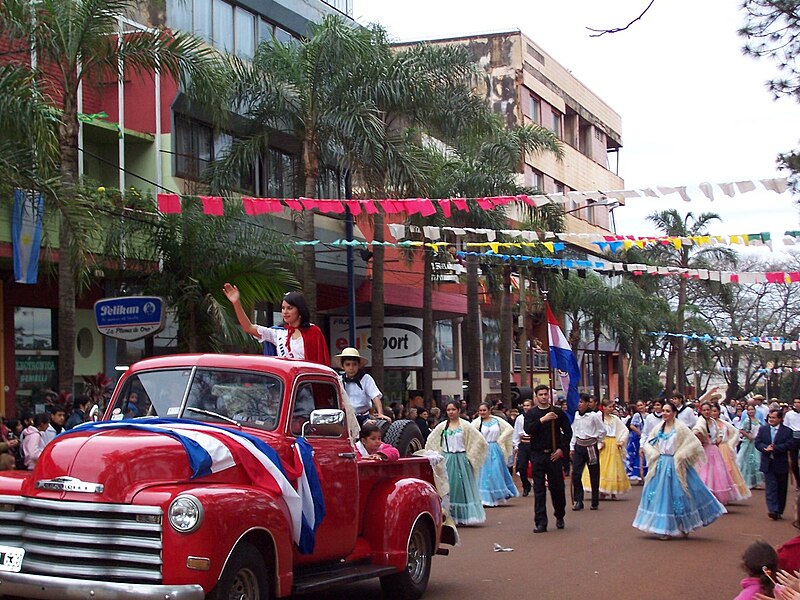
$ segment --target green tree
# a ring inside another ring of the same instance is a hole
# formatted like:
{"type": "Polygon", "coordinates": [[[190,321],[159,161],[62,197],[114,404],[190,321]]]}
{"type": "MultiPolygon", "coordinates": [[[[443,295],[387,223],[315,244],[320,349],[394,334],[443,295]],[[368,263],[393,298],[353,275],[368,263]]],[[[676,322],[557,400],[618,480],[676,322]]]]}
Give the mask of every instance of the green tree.
{"type": "MultiPolygon", "coordinates": [[[[384,132],[380,112],[374,100],[362,95],[358,65],[369,60],[376,49],[376,36],[382,36],[376,29],[353,27],[340,16],[330,15],[313,27],[309,38],[285,44],[274,39],[260,44],[252,61],[230,57],[225,84],[218,92],[212,111],[219,124],[229,125],[230,109],[245,120],[236,119],[237,135],[225,156],[217,164],[210,174],[214,188],[236,189],[241,175],[267,152],[270,140],[278,132],[288,134],[299,142],[300,175],[303,197],[317,198],[320,172],[323,167],[348,168],[347,159],[357,152],[380,148],[384,132]]],[[[302,251],[302,282],[304,294],[313,320],[317,312],[315,247],[306,244],[302,251]]],[[[301,238],[309,242],[316,239],[314,210],[302,211],[300,219],[301,238]]]]}
{"type": "Polygon", "coordinates": [[[232,202],[225,207],[224,216],[210,217],[203,213],[199,201],[188,200],[180,215],[168,215],[154,219],[141,209],[149,203],[145,201],[126,212],[135,216],[119,221],[109,229],[106,255],[110,256],[125,243],[125,264],[131,266],[124,274],[141,283],[144,291],[166,298],[169,308],[174,311],[178,325],[177,349],[182,352],[221,352],[231,345],[256,348],[253,339],[243,333],[222,289],[224,282],[231,282],[239,289],[243,306],[249,312],[258,301],[279,302],[286,290],[297,286],[297,282],[287,269],[295,259],[295,252],[270,225],[268,217],[245,218],[240,203],[232,202]],[[142,272],[141,265],[160,262],[160,269],[142,272]]]}
{"type": "Polygon", "coordinates": [[[136,0],[4,0],[0,5],[0,28],[13,46],[34,47],[38,63],[47,65],[61,94],[57,102],[62,114],[58,129],[59,191],[57,209],[60,218],[58,280],[59,285],[58,316],[59,387],[72,391],[74,381],[75,305],[80,267],[88,249],[83,243],[90,240],[91,221],[84,210],[76,211],[82,204],[80,200],[78,161],[79,144],[78,89],[81,82],[101,81],[107,75],[122,76],[121,68],[128,72],[149,73],[162,72],[184,83],[191,77],[195,82],[204,81],[213,69],[215,53],[199,39],[189,35],[150,29],[131,32],[119,37],[120,16],[131,14],[137,6],[136,0]]]}
{"type": "MultiPolygon", "coordinates": [[[[654,246],[648,252],[657,264],[685,269],[708,267],[708,260],[721,259],[732,259],[731,249],[712,246],[700,247],[694,244],[682,244],[678,247],[671,244],[654,246]]],[[[708,235],[708,224],[721,218],[715,213],[703,213],[696,216],[691,212],[681,215],[675,208],[653,213],[647,217],[665,236],[685,238],[695,236],[708,235]]],[[[685,362],[685,346],[683,337],[671,338],[671,348],[666,381],[668,394],[675,386],[682,394],[686,391],[685,362]]],[[[686,277],[678,276],[675,297],[676,315],[675,326],[678,333],[683,333],[688,297],[689,283],[686,277]]]]}
{"type": "MultiPolygon", "coordinates": [[[[532,125],[506,130],[499,122],[492,135],[472,140],[461,149],[444,153],[432,149],[430,161],[434,169],[432,179],[435,183],[434,192],[437,198],[462,197],[471,198],[522,193],[516,178],[526,153],[553,152],[560,160],[564,153],[561,143],[549,130],[532,125]]],[[[480,337],[479,256],[468,255],[466,259],[467,311],[464,340],[476,340],[480,337]]],[[[455,211],[450,221],[454,226],[465,227],[499,229],[506,227],[507,219],[503,210],[485,211],[470,200],[468,212],[455,211]]],[[[470,408],[474,409],[483,399],[481,359],[481,345],[468,342],[465,346],[467,369],[469,375],[468,388],[470,408]]],[[[501,347],[501,371],[505,371],[503,395],[510,398],[510,331],[508,340],[504,339],[505,350],[501,347]],[[508,357],[503,358],[506,349],[508,357]]],[[[530,217],[558,219],[557,212],[532,212],[530,217]]],[[[467,241],[477,241],[473,235],[467,241]]]]}

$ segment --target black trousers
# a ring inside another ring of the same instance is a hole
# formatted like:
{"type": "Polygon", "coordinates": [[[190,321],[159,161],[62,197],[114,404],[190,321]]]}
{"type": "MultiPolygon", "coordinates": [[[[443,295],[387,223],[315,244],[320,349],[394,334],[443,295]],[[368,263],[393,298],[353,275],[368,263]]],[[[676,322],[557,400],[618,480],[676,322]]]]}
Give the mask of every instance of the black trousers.
{"type": "Polygon", "coordinates": [[[534,513],[535,525],[546,527],[548,522],[546,508],[546,490],[545,479],[549,488],[555,516],[558,520],[564,517],[566,504],[563,470],[564,459],[551,461],[549,452],[533,450],[531,454],[534,500],[534,513]]]}
{"type": "Polygon", "coordinates": [[[517,459],[515,466],[515,468],[520,477],[522,486],[524,492],[530,493],[531,489],[531,484],[527,474],[528,472],[528,465],[531,461],[531,456],[530,443],[519,442],[518,446],[517,459]]]}
{"type": "MultiPolygon", "coordinates": [[[[576,444],[572,460],[572,476],[573,500],[583,505],[584,491],[582,480],[582,476],[584,467],[588,468],[589,476],[591,487],[591,505],[595,507],[599,505],[599,493],[600,465],[598,460],[596,464],[589,464],[589,456],[587,447],[581,446],[576,444]]],[[[595,451],[599,453],[595,446],[595,451]]]]}

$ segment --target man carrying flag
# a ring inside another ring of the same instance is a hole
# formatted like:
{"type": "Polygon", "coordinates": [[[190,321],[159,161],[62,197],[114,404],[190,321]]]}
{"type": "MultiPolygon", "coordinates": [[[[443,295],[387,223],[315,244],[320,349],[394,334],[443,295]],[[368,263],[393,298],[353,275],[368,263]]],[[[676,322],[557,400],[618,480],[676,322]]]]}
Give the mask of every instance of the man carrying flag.
{"type": "Polygon", "coordinates": [[[578,385],[581,374],[576,358],[557,320],[549,307],[549,303],[545,302],[545,308],[548,325],[548,338],[550,365],[551,369],[558,369],[562,384],[562,388],[567,391],[567,408],[566,412],[571,423],[578,406],[579,398],[578,385]]]}

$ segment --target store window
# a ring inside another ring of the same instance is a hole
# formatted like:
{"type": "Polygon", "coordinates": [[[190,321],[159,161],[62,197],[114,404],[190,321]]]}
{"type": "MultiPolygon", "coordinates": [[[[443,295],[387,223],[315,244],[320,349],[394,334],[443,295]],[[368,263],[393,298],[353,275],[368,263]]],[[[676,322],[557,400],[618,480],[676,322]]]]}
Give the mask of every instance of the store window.
{"type": "Polygon", "coordinates": [[[47,390],[56,390],[58,383],[58,359],[55,316],[55,311],[49,308],[15,307],[14,313],[16,391],[15,401],[18,415],[39,413],[44,410],[43,392],[47,390]]]}
{"type": "Polygon", "coordinates": [[[484,376],[488,377],[491,374],[495,374],[500,372],[500,350],[499,346],[500,334],[500,319],[482,318],[483,342],[484,376]]]}
{"type": "Polygon", "coordinates": [[[452,372],[456,371],[454,344],[454,334],[452,321],[448,320],[443,320],[434,322],[434,341],[435,347],[434,366],[434,370],[439,371],[452,372]]]}

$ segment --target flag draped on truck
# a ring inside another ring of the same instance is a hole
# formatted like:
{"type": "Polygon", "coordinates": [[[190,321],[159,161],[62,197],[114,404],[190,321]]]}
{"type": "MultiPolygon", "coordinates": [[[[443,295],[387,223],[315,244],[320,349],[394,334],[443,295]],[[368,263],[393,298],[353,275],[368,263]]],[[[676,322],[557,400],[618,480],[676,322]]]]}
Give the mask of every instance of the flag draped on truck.
{"type": "Polygon", "coordinates": [[[314,551],[315,533],[325,515],[324,500],[311,446],[302,438],[297,438],[293,451],[295,460],[293,465],[284,465],[276,451],[260,438],[242,431],[233,430],[216,425],[183,419],[142,418],[129,421],[91,422],[80,425],[61,435],[67,436],[83,432],[98,432],[127,429],[169,436],[179,442],[185,450],[192,474],[191,479],[206,476],[239,465],[247,472],[255,486],[281,496],[286,503],[291,518],[293,540],[302,554],[309,554],[314,551]],[[290,474],[297,481],[297,490],[292,486],[287,475],[287,466],[290,474]]]}

